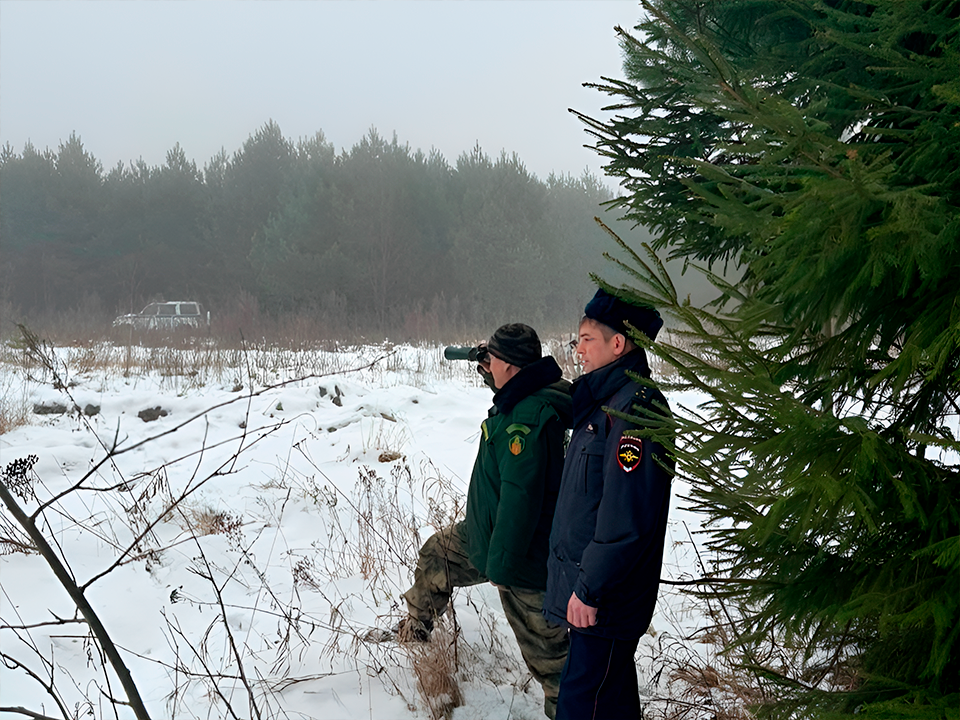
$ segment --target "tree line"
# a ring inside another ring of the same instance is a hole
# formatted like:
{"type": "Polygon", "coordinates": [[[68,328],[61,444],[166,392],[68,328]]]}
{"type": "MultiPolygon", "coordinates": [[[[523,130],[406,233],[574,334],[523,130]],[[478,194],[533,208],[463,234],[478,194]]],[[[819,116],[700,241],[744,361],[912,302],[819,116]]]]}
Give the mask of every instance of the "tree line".
{"type": "Polygon", "coordinates": [[[155,299],[195,299],[222,313],[242,305],[271,315],[313,313],[353,326],[387,332],[414,317],[430,315],[449,326],[474,327],[520,318],[532,323],[571,323],[591,290],[588,271],[602,262],[599,250],[605,241],[592,220],[612,194],[593,176],[550,175],[545,181],[528,172],[517,154],[491,158],[478,145],[451,164],[437,151],[426,153],[371,130],[351,148],[338,153],[322,133],[294,142],[272,120],[253,133],[231,157],[223,150],[200,169],[177,143],[159,168],[140,160],[105,170],[74,133],[54,151],[27,144],[19,154],[8,144],[0,150],[0,230],[3,258],[0,289],[6,310],[27,316],[60,312],[82,305],[101,309],[104,316],[136,310],[155,299]]]}

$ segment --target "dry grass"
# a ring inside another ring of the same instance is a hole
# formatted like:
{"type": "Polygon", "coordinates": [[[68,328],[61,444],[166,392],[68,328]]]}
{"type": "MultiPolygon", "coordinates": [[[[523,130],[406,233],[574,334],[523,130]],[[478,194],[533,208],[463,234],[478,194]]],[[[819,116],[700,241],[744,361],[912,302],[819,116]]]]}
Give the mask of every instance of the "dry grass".
{"type": "MultiPolygon", "coordinates": [[[[403,343],[466,344],[487,338],[496,327],[478,326],[456,319],[462,315],[442,300],[409,308],[397,308],[386,318],[375,320],[356,316],[341,298],[332,297],[320,306],[277,315],[261,310],[258,300],[250,294],[240,293],[237,297],[211,307],[211,325],[200,329],[183,328],[175,331],[137,330],[128,325],[114,328],[112,324],[117,315],[138,310],[146,304],[146,300],[113,312],[106,310],[94,297],[70,310],[26,313],[0,298],[0,335],[7,338],[16,334],[16,323],[27,324],[58,346],[89,345],[100,343],[147,346],[188,345],[195,339],[215,342],[219,347],[240,349],[251,344],[280,346],[297,350],[329,348],[335,343],[356,345],[377,344],[390,341],[403,343]]],[[[554,329],[538,325],[537,329],[544,337],[554,329]]]]}
{"type": "Polygon", "coordinates": [[[29,423],[31,412],[26,381],[19,372],[0,373],[0,436],[29,423]]]}
{"type": "Polygon", "coordinates": [[[801,636],[787,638],[771,635],[760,638],[745,639],[741,612],[736,605],[717,599],[706,599],[661,587],[661,594],[673,594],[683,599],[682,608],[678,602],[670,603],[672,610],[660,614],[669,626],[660,629],[653,643],[642,643],[638,664],[646,691],[644,717],[650,720],[752,720],[801,686],[827,691],[850,691],[859,680],[849,652],[811,653],[808,640],[801,636]],[[691,631],[684,620],[689,613],[699,618],[698,629],[691,631]]]}
{"type": "Polygon", "coordinates": [[[0,343],[0,435],[28,423],[30,410],[29,401],[29,385],[38,365],[32,358],[24,341],[18,336],[0,343]]]}
{"type": "Polygon", "coordinates": [[[404,646],[409,654],[418,690],[431,720],[440,720],[450,717],[454,709],[463,704],[463,696],[457,679],[458,669],[458,651],[457,644],[459,634],[455,628],[451,629],[445,619],[440,619],[434,630],[428,643],[412,643],[404,646]]]}
{"type": "Polygon", "coordinates": [[[180,524],[183,530],[197,537],[213,535],[223,535],[238,541],[241,535],[243,523],[242,518],[225,511],[215,509],[208,506],[183,508],[179,514],[180,524]]]}
{"type": "Polygon", "coordinates": [[[391,414],[382,412],[379,417],[372,418],[367,430],[367,423],[361,422],[361,439],[363,451],[377,456],[380,463],[388,463],[404,457],[404,448],[409,440],[407,431],[391,414]]]}
{"type": "MultiPolygon", "coordinates": [[[[392,467],[390,482],[381,478],[375,470],[365,465],[360,468],[354,503],[357,514],[358,554],[358,569],[361,576],[375,586],[377,579],[389,577],[400,558],[416,558],[420,540],[416,519],[410,511],[410,503],[404,499],[411,497],[413,480],[409,465],[397,464],[392,467]]],[[[389,588],[384,588],[385,593],[389,593],[389,588]]]]}
{"type": "MultiPolygon", "coordinates": [[[[429,643],[394,644],[381,642],[382,629],[395,624],[396,604],[377,628],[357,628],[349,650],[342,642],[351,635],[350,621],[342,610],[358,599],[336,596],[336,579],[360,575],[365,581],[365,603],[395,602],[406,586],[397,586],[398,576],[411,576],[423,538],[419,531],[425,522],[440,528],[462,518],[463,496],[452,480],[427,461],[414,469],[405,461],[391,463],[389,477],[384,477],[380,469],[361,464],[352,494],[345,495],[330,484],[318,484],[313,477],[303,477],[286,470],[286,481],[314,504],[318,527],[326,530],[315,555],[298,558],[291,571],[296,587],[324,594],[332,609],[326,624],[337,629],[320,652],[323,657],[348,652],[359,658],[369,655],[372,666],[399,670],[378,673],[384,683],[400,695],[408,698],[402,678],[405,669],[411,669],[419,700],[407,699],[411,706],[419,705],[426,716],[434,719],[449,718],[454,709],[464,703],[459,683],[469,677],[484,683],[496,671],[487,667],[492,649],[510,641],[503,637],[504,628],[487,627],[477,647],[464,642],[459,633],[453,604],[437,622],[429,643]]],[[[524,676],[518,665],[509,677],[498,677],[499,685],[524,676]]],[[[500,671],[513,660],[500,653],[495,653],[500,671]]]]}

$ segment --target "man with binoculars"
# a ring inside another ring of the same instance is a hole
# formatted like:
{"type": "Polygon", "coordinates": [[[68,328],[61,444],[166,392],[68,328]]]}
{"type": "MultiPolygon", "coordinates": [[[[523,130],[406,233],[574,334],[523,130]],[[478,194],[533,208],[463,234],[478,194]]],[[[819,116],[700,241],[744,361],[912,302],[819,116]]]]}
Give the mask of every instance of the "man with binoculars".
{"type": "Polygon", "coordinates": [[[542,609],[547,577],[548,542],[562,473],[565,433],[573,421],[569,385],[553,357],[543,357],[540,341],[535,331],[527,325],[516,323],[501,326],[486,343],[475,348],[448,348],[447,358],[478,361],[482,375],[496,390],[488,417],[481,425],[482,435],[468,490],[465,520],[436,533],[421,547],[413,587],[404,594],[409,614],[396,628],[399,641],[428,641],[435,619],[445,612],[453,589],[489,581],[498,588],[503,608],[529,670],[543,687],[545,714],[552,719],[555,715],[560,675],[566,659],[568,643],[566,630],[545,619],[542,609]]]}

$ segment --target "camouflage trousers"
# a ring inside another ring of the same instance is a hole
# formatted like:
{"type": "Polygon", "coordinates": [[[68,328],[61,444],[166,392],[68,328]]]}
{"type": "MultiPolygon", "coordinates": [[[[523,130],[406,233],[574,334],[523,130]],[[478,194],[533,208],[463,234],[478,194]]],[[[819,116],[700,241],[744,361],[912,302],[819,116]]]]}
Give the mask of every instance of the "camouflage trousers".
{"type": "MultiPolygon", "coordinates": [[[[526,666],[543,688],[545,713],[550,719],[555,716],[560,677],[567,656],[568,642],[566,629],[547,621],[542,612],[544,591],[497,586],[505,615],[515,635],[526,666]]],[[[454,588],[474,585],[489,581],[469,560],[466,524],[461,522],[441,530],[426,541],[420,551],[415,574],[415,584],[403,596],[407,603],[409,614],[422,621],[431,622],[445,612],[454,588]]]]}

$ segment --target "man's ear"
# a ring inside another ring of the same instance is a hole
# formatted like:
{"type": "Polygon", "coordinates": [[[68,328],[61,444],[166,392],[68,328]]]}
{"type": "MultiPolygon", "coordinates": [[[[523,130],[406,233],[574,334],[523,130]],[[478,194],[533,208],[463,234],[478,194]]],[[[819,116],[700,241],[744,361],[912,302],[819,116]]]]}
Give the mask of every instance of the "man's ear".
{"type": "Polygon", "coordinates": [[[614,344],[614,354],[618,357],[625,353],[626,345],[626,337],[620,333],[616,333],[613,338],[614,344]]]}

